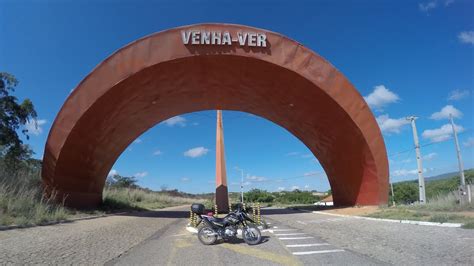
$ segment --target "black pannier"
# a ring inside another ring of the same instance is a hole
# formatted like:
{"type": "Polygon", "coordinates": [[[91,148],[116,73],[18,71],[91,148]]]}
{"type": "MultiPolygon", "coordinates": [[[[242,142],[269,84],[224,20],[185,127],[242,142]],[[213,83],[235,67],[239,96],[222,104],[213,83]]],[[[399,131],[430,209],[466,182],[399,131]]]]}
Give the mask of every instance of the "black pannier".
{"type": "Polygon", "coordinates": [[[191,205],[191,208],[192,212],[196,213],[197,214],[201,215],[205,213],[205,208],[203,204],[195,203],[191,205]]]}

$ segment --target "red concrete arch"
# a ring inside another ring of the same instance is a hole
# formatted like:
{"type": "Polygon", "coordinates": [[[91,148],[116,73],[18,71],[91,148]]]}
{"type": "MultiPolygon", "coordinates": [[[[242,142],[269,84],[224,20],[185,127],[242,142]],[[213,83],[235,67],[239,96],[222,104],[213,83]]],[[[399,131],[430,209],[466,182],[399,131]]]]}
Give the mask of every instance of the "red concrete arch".
{"type": "Polygon", "coordinates": [[[304,46],[277,33],[240,25],[216,24],[200,24],[167,30],[140,39],[122,48],[97,66],[73,91],[62,107],[50,131],[44,152],[43,182],[48,190],[55,189],[60,197],[65,197],[68,204],[81,207],[99,204],[102,199],[102,191],[107,174],[123,150],[137,137],[151,127],[164,120],[183,113],[213,109],[236,110],[252,113],[265,118],[281,126],[298,138],[314,153],[327,173],[333,193],[335,203],[341,205],[373,205],[386,203],[388,195],[388,164],[385,146],[380,130],[373,115],[362,97],[346,78],[328,62],[304,46]],[[266,47],[251,47],[234,42],[230,45],[184,45],[180,32],[190,30],[229,32],[233,37],[242,32],[266,33],[266,47]]]}

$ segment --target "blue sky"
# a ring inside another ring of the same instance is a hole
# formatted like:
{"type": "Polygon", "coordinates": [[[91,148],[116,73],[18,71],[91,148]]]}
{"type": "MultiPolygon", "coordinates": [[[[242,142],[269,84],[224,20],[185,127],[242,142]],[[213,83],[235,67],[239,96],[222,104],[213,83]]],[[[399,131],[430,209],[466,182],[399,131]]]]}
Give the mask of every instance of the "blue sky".
{"type": "MultiPolygon", "coordinates": [[[[140,37],[172,27],[203,22],[219,22],[243,24],[276,31],[298,41],[324,57],[349,78],[370,104],[383,130],[390,160],[391,179],[397,181],[417,178],[413,171],[416,167],[414,151],[398,153],[413,148],[412,132],[404,117],[411,115],[418,115],[417,125],[421,143],[430,145],[421,147],[427,176],[456,170],[457,163],[446,114],[454,113],[459,127],[462,154],[466,168],[474,167],[474,28],[474,1],[449,0],[439,1],[261,1],[218,1],[192,1],[187,3],[174,1],[11,1],[0,0],[0,70],[14,74],[21,82],[15,94],[21,99],[27,97],[33,100],[39,115],[39,128],[33,130],[29,142],[38,158],[42,157],[45,141],[52,122],[70,91],[99,63],[116,50],[140,37]]],[[[191,192],[207,192],[213,190],[215,159],[215,111],[186,114],[156,126],[144,134],[121,155],[112,169],[123,175],[136,175],[141,185],[156,189],[165,186],[191,192]]],[[[306,189],[327,190],[329,186],[321,167],[303,144],[280,127],[258,117],[238,112],[224,112],[225,143],[230,191],[239,190],[240,173],[233,168],[239,166],[245,170],[246,189],[256,187],[272,190],[299,188],[306,189]]]]}

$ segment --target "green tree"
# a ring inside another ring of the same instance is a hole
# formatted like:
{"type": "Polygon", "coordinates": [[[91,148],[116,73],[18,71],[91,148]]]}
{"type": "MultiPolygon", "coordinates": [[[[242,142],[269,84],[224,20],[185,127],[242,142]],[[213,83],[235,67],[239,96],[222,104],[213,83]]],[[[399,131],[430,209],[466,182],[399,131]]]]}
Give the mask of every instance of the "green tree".
{"type": "Polygon", "coordinates": [[[138,184],[137,186],[136,183],[137,181],[135,177],[128,177],[119,175],[115,175],[112,177],[108,177],[106,181],[106,185],[110,187],[121,188],[138,188],[138,184]]]}
{"type": "Polygon", "coordinates": [[[244,198],[249,202],[262,202],[269,203],[273,201],[274,199],[273,195],[265,190],[255,189],[253,189],[245,193],[244,194],[244,198]]]}
{"type": "Polygon", "coordinates": [[[398,204],[402,203],[405,204],[409,204],[418,201],[418,186],[417,182],[411,181],[406,181],[404,182],[396,183],[394,184],[394,188],[395,202],[398,204]]]}
{"type": "Polygon", "coordinates": [[[17,132],[21,127],[21,131],[29,140],[28,129],[22,128],[27,122],[32,121],[36,123],[37,114],[31,101],[32,100],[26,99],[20,103],[16,97],[11,95],[15,90],[15,88],[18,84],[18,80],[13,75],[4,72],[0,72],[0,155],[4,160],[8,168],[13,171],[17,168],[19,163],[28,159],[31,157],[32,153],[31,149],[22,142],[17,132]]]}

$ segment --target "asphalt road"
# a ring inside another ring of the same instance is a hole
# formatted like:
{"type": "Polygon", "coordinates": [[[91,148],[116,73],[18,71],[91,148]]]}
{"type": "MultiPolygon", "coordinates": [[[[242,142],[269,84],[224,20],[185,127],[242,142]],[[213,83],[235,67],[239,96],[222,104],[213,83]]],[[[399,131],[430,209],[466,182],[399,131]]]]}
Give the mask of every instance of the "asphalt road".
{"type": "Polygon", "coordinates": [[[185,230],[188,212],[184,207],[155,212],[107,217],[58,225],[12,230],[0,232],[0,265],[9,264],[60,264],[115,265],[310,265],[380,265],[384,264],[409,265],[474,265],[474,230],[391,223],[292,211],[280,209],[263,210],[264,218],[271,223],[269,230],[265,230],[263,243],[250,247],[241,240],[209,246],[202,245],[195,236],[185,230]]]}

